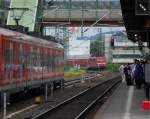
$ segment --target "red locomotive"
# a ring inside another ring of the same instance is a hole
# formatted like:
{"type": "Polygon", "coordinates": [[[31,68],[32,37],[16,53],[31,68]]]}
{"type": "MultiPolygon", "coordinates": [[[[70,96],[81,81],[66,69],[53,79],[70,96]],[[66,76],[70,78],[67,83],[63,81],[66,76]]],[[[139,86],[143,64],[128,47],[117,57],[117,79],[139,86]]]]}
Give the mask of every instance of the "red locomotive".
{"type": "Polygon", "coordinates": [[[77,59],[78,58],[74,59],[69,59],[68,61],[68,65],[72,67],[73,66],[80,65],[82,67],[89,69],[97,69],[101,68],[102,69],[106,67],[107,63],[107,59],[104,57],[91,57],[87,58],[83,58],[77,59]]]}
{"type": "Polygon", "coordinates": [[[99,68],[104,69],[105,68],[107,64],[107,60],[106,57],[90,57],[89,60],[89,66],[87,67],[92,68],[99,68]]]}
{"type": "Polygon", "coordinates": [[[34,86],[40,85],[46,83],[57,83],[63,81],[64,65],[63,67],[64,61],[64,51],[62,45],[59,44],[54,42],[45,40],[31,36],[2,28],[0,28],[0,91],[12,89],[16,89],[34,86]]]}

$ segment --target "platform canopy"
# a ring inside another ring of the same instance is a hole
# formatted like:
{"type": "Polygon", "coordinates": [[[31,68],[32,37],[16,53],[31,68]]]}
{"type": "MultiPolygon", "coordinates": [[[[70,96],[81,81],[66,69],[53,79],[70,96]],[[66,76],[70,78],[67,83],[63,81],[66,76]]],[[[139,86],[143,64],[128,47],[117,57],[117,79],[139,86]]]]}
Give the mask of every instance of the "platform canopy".
{"type": "Polygon", "coordinates": [[[123,25],[122,18],[122,16],[120,6],[120,1],[118,0],[47,0],[47,2],[45,4],[45,8],[43,16],[44,20],[43,24],[46,26],[56,25],[60,23],[65,24],[70,24],[74,26],[82,26],[80,25],[88,26],[94,23],[97,23],[93,26],[100,26],[119,25],[123,25]]]}
{"type": "Polygon", "coordinates": [[[150,12],[150,7],[149,9],[150,4],[150,0],[120,0],[121,4],[122,14],[124,22],[125,28],[126,26],[127,34],[129,39],[135,42],[139,41],[146,42],[150,42],[150,12]]]}

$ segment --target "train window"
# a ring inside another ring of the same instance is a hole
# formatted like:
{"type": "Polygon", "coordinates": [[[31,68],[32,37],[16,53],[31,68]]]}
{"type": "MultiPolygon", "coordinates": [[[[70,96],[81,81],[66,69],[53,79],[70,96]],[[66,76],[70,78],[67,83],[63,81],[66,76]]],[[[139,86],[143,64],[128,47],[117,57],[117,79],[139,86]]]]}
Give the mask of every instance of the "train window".
{"type": "Polygon", "coordinates": [[[51,64],[52,72],[54,72],[54,64],[53,59],[54,61],[54,56],[52,54],[51,60],[51,64]]]}
{"type": "Polygon", "coordinates": [[[53,53],[52,60],[52,72],[55,72],[55,55],[53,53]]]}
{"type": "Polygon", "coordinates": [[[22,44],[20,44],[19,53],[19,63],[21,67],[19,67],[23,70],[25,70],[25,55],[24,50],[22,44]]]}
{"type": "Polygon", "coordinates": [[[37,65],[39,68],[40,64],[40,51],[38,47],[37,52],[37,65]]]}
{"type": "Polygon", "coordinates": [[[55,71],[57,72],[58,63],[57,60],[58,62],[57,50],[55,53],[55,71]]]}
{"type": "Polygon", "coordinates": [[[42,69],[42,62],[43,58],[41,53],[39,54],[40,56],[40,66],[42,69]]]}
{"type": "Polygon", "coordinates": [[[44,70],[46,67],[46,55],[44,53],[43,60],[44,70]]]}
{"type": "Polygon", "coordinates": [[[52,73],[52,58],[51,54],[49,58],[50,60],[50,70],[52,73]]]}
{"type": "Polygon", "coordinates": [[[11,64],[13,64],[13,44],[14,43],[10,42],[10,47],[5,49],[5,59],[6,65],[6,69],[9,69],[11,64]]]}
{"type": "Polygon", "coordinates": [[[46,56],[48,57],[48,71],[51,71],[51,61],[50,57],[51,59],[50,55],[46,56]]]}
{"type": "Polygon", "coordinates": [[[39,49],[37,47],[36,58],[36,66],[38,69],[39,63],[39,49]]]}
{"type": "Polygon", "coordinates": [[[6,49],[5,52],[5,59],[6,65],[10,64],[10,49],[6,49]]]}
{"type": "Polygon", "coordinates": [[[11,41],[5,41],[4,44],[5,45],[4,48],[6,49],[3,49],[5,54],[4,58],[5,60],[5,70],[6,76],[5,74],[6,77],[4,78],[8,79],[12,79],[13,74],[11,73],[13,72],[9,72],[13,70],[13,62],[14,64],[13,60],[14,62],[13,53],[13,42],[11,41]]]}
{"type": "Polygon", "coordinates": [[[29,63],[30,69],[33,64],[32,59],[33,59],[32,55],[33,51],[33,47],[31,45],[30,52],[29,59],[29,63]]]}
{"type": "Polygon", "coordinates": [[[22,44],[20,44],[19,55],[19,60],[20,64],[23,64],[25,61],[24,52],[22,44]]]}
{"type": "Polygon", "coordinates": [[[34,60],[34,66],[37,67],[38,65],[38,55],[36,47],[34,50],[34,57],[33,62],[34,60]]]}
{"type": "Polygon", "coordinates": [[[32,53],[32,57],[33,67],[37,66],[36,65],[36,53],[34,52],[32,53]]]}
{"type": "Polygon", "coordinates": [[[33,48],[32,54],[32,58],[31,61],[32,59],[32,63],[33,69],[36,65],[36,53],[34,47],[33,48]]]}
{"type": "Polygon", "coordinates": [[[42,52],[41,57],[41,66],[44,67],[44,54],[42,52]]]}
{"type": "Polygon", "coordinates": [[[47,50],[45,50],[44,55],[44,67],[46,70],[47,72],[47,50]]]}

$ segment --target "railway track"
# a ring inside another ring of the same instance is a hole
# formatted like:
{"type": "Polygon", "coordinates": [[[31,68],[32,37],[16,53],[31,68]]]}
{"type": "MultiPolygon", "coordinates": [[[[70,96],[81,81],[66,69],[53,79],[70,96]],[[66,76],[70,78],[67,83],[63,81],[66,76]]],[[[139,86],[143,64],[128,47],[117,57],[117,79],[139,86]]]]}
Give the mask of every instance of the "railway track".
{"type": "Polygon", "coordinates": [[[70,99],[67,100],[51,109],[47,110],[44,112],[39,114],[32,118],[33,119],[77,119],[81,118],[84,113],[98,100],[102,98],[116,85],[120,82],[120,80],[112,79],[107,81],[106,81],[97,85],[97,86],[90,88],[87,90],[78,95],[75,96],[70,99]]]}

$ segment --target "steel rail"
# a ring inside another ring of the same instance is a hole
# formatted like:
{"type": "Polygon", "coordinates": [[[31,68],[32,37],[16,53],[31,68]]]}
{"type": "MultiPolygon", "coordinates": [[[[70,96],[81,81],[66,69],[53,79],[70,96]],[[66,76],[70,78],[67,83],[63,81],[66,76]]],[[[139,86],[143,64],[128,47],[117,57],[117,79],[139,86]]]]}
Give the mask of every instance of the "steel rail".
{"type": "MultiPolygon", "coordinates": [[[[96,101],[97,100],[105,94],[119,82],[121,80],[117,81],[114,77],[110,79],[99,84],[98,84],[94,87],[90,88],[83,92],[75,96],[74,96],[71,98],[55,106],[54,108],[50,109],[47,110],[32,118],[33,119],[46,119],[46,117],[50,116],[48,115],[52,116],[48,113],[59,112],[64,111],[67,109],[62,109],[63,107],[69,105],[70,107],[69,102],[70,104],[72,103],[76,105],[80,105],[79,106],[78,108],[81,108],[79,110],[83,110],[80,113],[76,114],[77,115],[71,118],[69,116],[69,119],[77,119],[81,117],[86,111],[87,110],[93,105],[96,101]],[[106,88],[103,92],[103,89],[101,90],[101,94],[97,94],[96,93],[97,92],[97,88],[99,89],[104,88],[106,88]],[[93,97],[88,95],[88,93],[92,94],[93,95],[94,93],[94,96],[93,97]],[[96,97],[95,97],[96,99],[90,99],[93,98],[95,95],[95,93],[96,95],[96,97]],[[108,83],[110,86],[107,87],[106,84],[108,83]],[[82,100],[85,98],[86,96],[86,100],[82,100]],[[56,111],[60,109],[61,109],[61,111],[56,111]],[[95,92],[91,92],[94,90],[95,90],[95,92]],[[85,109],[82,109],[83,108],[85,109]]],[[[65,115],[62,115],[62,118],[63,119],[63,118],[63,116],[67,116],[65,115]]],[[[67,117],[64,117],[64,118],[65,119],[67,119],[67,117]]],[[[71,110],[66,110],[69,111],[73,111],[71,110]]],[[[70,112],[73,113],[75,112],[70,112]]],[[[77,108],[77,112],[78,110],[77,108]]]]}

